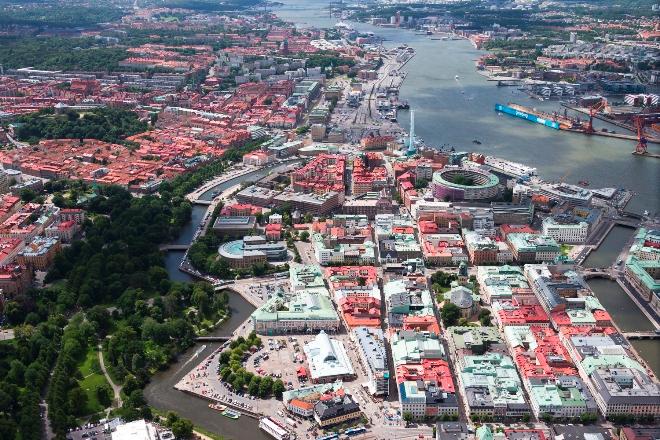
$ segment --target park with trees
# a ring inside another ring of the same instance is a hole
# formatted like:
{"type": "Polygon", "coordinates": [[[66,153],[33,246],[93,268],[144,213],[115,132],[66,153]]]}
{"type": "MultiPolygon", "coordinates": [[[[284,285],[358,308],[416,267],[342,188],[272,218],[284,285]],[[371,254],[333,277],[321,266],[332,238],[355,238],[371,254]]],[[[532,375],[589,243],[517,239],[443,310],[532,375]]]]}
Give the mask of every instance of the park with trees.
{"type": "MultiPolygon", "coordinates": [[[[170,281],[158,245],[173,238],[190,218],[190,204],[182,198],[166,193],[156,196],[133,197],[125,189],[113,186],[96,188],[96,196],[86,203],[88,218],[85,222],[85,236],[58,254],[42,288],[32,289],[5,302],[4,312],[8,323],[15,328],[16,339],[0,343],[0,439],[41,439],[41,425],[32,423],[40,418],[39,402],[48,382],[46,397],[51,425],[57,438],[63,438],[68,429],[79,424],[81,420],[97,419],[103,415],[100,411],[112,405],[113,397],[94,360],[99,344],[112,381],[122,385],[123,406],[114,412],[126,420],[153,417],[141,390],[154,372],[166,367],[181,352],[193,344],[195,335],[206,332],[229,313],[227,293],[216,292],[206,283],[180,283],[170,281]]],[[[57,184],[51,190],[67,187],[57,184]]]]}
{"type": "Polygon", "coordinates": [[[43,139],[96,139],[111,143],[122,143],[126,137],[146,131],[148,127],[147,122],[140,120],[135,112],[124,109],[102,108],[85,111],[67,110],[60,114],[56,113],[53,108],[47,108],[39,111],[18,117],[15,132],[19,140],[34,144],[43,139]]]}

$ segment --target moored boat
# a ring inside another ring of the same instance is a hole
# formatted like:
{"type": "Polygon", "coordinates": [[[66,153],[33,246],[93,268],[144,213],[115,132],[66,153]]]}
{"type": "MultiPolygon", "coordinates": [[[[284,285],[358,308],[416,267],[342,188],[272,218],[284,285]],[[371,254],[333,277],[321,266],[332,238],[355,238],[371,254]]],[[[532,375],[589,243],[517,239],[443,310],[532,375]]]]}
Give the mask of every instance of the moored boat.
{"type": "Polygon", "coordinates": [[[232,410],[230,409],[226,409],[220,414],[231,419],[237,419],[240,417],[240,413],[232,410]]]}
{"type": "Polygon", "coordinates": [[[208,405],[209,408],[221,412],[226,410],[227,408],[227,406],[217,403],[212,403],[208,405]]]}
{"type": "Polygon", "coordinates": [[[262,417],[259,422],[259,428],[264,431],[272,437],[278,440],[287,440],[291,438],[290,433],[284,425],[273,418],[269,417],[262,417]]]}
{"type": "Polygon", "coordinates": [[[557,114],[548,114],[532,108],[528,108],[517,104],[510,103],[506,105],[498,104],[495,105],[495,111],[507,114],[518,118],[525,119],[531,122],[537,123],[555,129],[570,129],[573,125],[573,121],[570,120],[557,114]]]}

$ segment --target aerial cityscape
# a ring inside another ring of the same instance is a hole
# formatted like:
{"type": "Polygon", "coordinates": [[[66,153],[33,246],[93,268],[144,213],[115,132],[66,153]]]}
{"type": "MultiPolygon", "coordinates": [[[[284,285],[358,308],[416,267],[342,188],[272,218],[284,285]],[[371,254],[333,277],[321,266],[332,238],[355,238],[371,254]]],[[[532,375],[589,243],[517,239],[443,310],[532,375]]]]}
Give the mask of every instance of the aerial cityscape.
{"type": "Polygon", "coordinates": [[[347,440],[660,440],[660,4],[652,0],[593,1],[397,0],[0,0],[0,440],[347,440]]]}

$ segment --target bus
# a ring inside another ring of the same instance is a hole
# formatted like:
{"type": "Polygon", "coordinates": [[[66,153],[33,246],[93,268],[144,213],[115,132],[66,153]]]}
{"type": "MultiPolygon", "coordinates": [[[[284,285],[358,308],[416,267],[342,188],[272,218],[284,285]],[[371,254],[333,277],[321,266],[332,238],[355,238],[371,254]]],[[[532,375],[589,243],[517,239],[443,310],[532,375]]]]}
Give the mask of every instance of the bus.
{"type": "Polygon", "coordinates": [[[347,435],[348,436],[352,436],[364,433],[366,432],[366,428],[362,426],[357,427],[348,429],[343,433],[347,435]]]}
{"type": "Polygon", "coordinates": [[[339,439],[339,434],[337,433],[332,433],[321,437],[317,437],[316,440],[332,440],[339,439]]]}

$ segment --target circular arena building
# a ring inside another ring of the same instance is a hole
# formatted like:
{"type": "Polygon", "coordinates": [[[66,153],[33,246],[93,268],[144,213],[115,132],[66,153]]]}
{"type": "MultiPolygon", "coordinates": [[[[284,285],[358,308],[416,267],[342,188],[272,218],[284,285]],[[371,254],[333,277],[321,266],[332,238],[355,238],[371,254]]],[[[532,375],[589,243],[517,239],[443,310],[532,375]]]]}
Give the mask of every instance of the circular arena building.
{"type": "Polygon", "coordinates": [[[486,200],[496,198],[499,193],[499,180],[497,176],[488,172],[474,169],[456,168],[449,168],[434,172],[432,180],[432,189],[434,197],[441,200],[453,201],[468,200],[486,200]]]}

